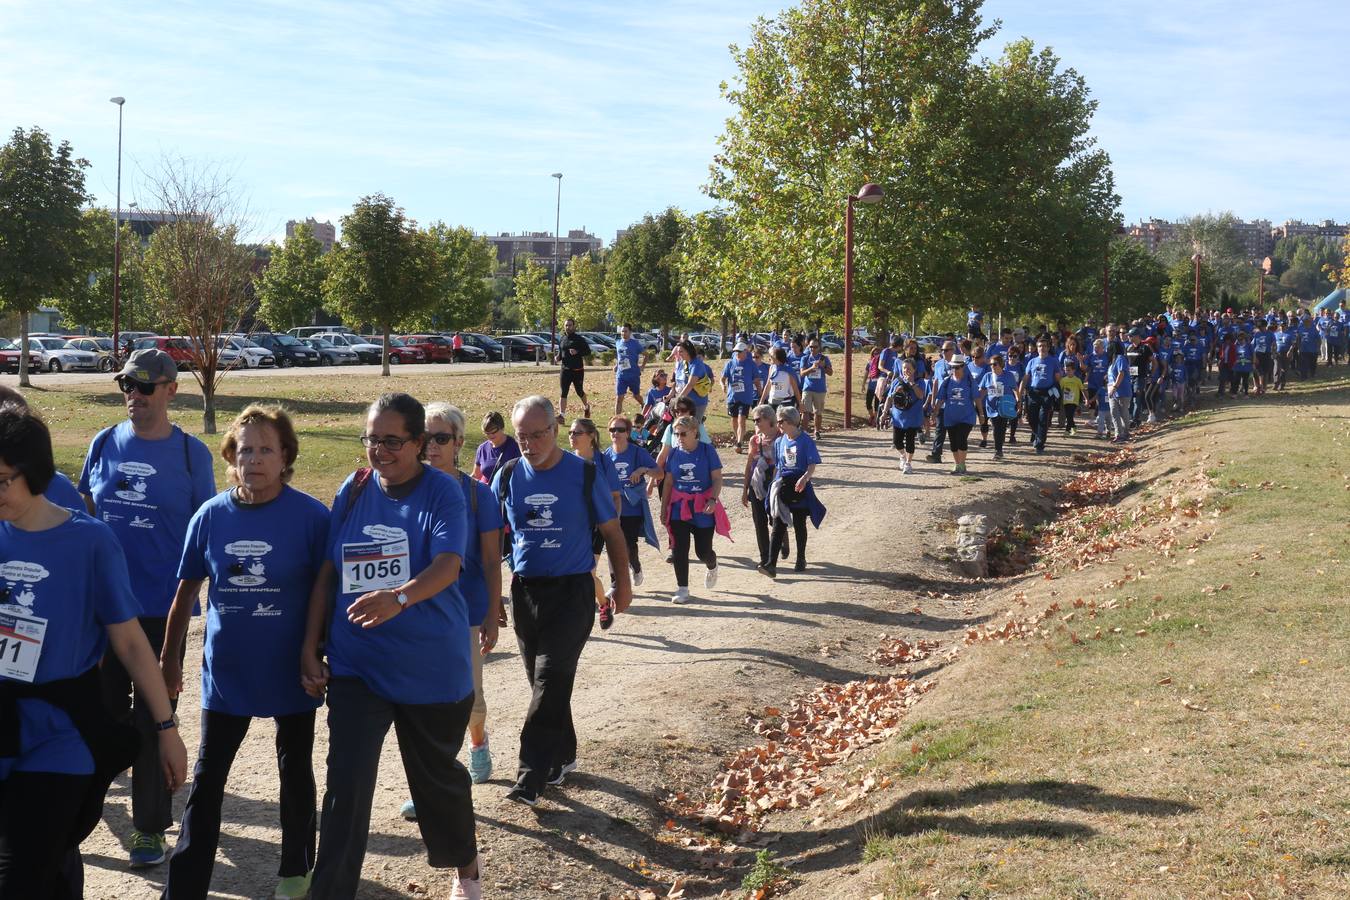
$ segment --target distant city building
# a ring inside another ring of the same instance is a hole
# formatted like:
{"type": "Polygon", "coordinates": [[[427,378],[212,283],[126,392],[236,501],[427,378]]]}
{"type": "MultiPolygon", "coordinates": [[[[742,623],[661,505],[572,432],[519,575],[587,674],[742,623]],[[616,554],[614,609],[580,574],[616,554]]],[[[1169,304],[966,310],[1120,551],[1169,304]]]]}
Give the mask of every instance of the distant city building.
{"type": "Polygon", "coordinates": [[[556,263],[564,270],[569,259],[600,250],[604,242],[584,229],[572,229],[557,242],[558,261],[554,259],[555,248],[553,232],[504,233],[485,236],[493,245],[496,252],[499,271],[509,272],[514,270],[517,257],[528,257],[552,271],[556,263]]]}
{"type": "Polygon", "coordinates": [[[1151,253],[1156,253],[1164,243],[1171,239],[1175,232],[1174,224],[1164,220],[1150,219],[1127,228],[1126,233],[1129,238],[1139,243],[1151,253]]]}
{"type": "Polygon", "coordinates": [[[150,238],[155,231],[178,218],[175,214],[167,211],[157,210],[144,210],[137,208],[123,209],[120,217],[123,223],[137,235],[143,245],[148,245],[150,238]]]}
{"type": "MultiPolygon", "coordinates": [[[[1350,226],[1326,220],[1319,224],[1311,224],[1296,220],[1288,220],[1279,225],[1274,225],[1268,220],[1259,219],[1250,221],[1237,220],[1232,227],[1247,260],[1258,261],[1270,255],[1274,249],[1275,242],[1283,238],[1302,236],[1316,236],[1343,239],[1350,233],[1350,226]]],[[[1152,253],[1157,253],[1161,246],[1174,237],[1177,227],[1176,223],[1158,219],[1151,219],[1126,227],[1126,236],[1142,245],[1152,253]]]]}
{"type": "Polygon", "coordinates": [[[307,217],[302,223],[292,219],[286,223],[286,237],[291,239],[297,226],[302,224],[308,226],[314,238],[320,242],[324,254],[333,251],[336,239],[336,228],[331,222],[319,222],[313,218],[307,217]]]}
{"type": "Polygon", "coordinates": [[[1272,240],[1298,236],[1313,236],[1342,239],[1350,232],[1350,226],[1339,224],[1331,220],[1324,220],[1318,224],[1305,223],[1298,220],[1289,220],[1271,229],[1272,240]]]}
{"type": "Polygon", "coordinates": [[[1249,260],[1261,260],[1267,256],[1273,251],[1274,243],[1271,222],[1267,220],[1254,220],[1249,222],[1241,221],[1234,224],[1234,231],[1244,250],[1244,257],[1249,260]]]}

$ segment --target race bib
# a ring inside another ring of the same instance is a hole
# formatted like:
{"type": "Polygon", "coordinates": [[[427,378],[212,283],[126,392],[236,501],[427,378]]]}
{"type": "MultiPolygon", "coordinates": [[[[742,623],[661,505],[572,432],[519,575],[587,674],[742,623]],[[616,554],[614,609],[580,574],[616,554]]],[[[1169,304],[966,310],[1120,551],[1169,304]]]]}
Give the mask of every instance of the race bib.
{"type": "Polygon", "coordinates": [[[371,591],[392,589],[406,583],[411,576],[408,542],[406,538],[400,540],[385,542],[343,543],[342,548],[342,593],[347,594],[363,594],[371,591]]]}
{"type": "Polygon", "coordinates": [[[745,391],[745,387],[744,382],[736,381],[731,383],[731,394],[736,395],[743,394],[745,391]]]}
{"type": "Polygon", "coordinates": [[[996,382],[989,386],[987,393],[990,398],[996,399],[1003,396],[1003,384],[996,382]]]}
{"type": "Polygon", "coordinates": [[[1138,365],[1134,365],[1129,367],[1130,376],[1133,378],[1137,378],[1139,375],[1140,369],[1138,365]]]}
{"type": "Polygon", "coordinates": [[[626,356],[620,356],[618,359],[618,370],[621,372],[629,370],[632,366],[630,359],[626,356]]]}
{"type": "Polygon", "coordinates": [[[41,653],[47,625],[46,619],[19,613],[0,613],[0,675],[29,683],[33,682],[41,653]]]}
{"type": "Polygon", "coordinates": [[[797,464],[797,447],[794,445],[790,445],[784,448],[783,460],[784,468],[788,470],[792,470],[796,468],[797,464]]]}

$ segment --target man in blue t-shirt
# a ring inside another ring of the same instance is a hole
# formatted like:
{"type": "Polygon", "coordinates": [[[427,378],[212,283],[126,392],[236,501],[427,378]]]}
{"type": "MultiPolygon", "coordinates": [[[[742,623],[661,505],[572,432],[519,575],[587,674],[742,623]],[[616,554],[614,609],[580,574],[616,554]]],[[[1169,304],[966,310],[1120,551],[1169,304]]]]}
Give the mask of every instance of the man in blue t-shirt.
{"type": "Polygon", "coordinates": [[[756,403],[763,385],[758,367],[751,359],[748,344],[739,341],[733,349],[732,355],[724,365],[721,375],[720,382],[725,392],[728,416],[732,420],[736,453],[742,453],[744,448],[746,420],[750,410],[756,403]]]}
{"type": "Polygon", "coordinates": [[[802,418],[801,427],[811,432],[816,440],[820,440],[827,386],[826,377],[832,374],[832,363],[829,357],[823,354],[819,337],[813,337],[800,361],[802,400],[801,408],[802,418]]]}
{"type": "Polygon", "coordinates": [[[546,398],[532,395],[517,402],[511,416],[522,457],[500,468],[492,484],[512,534],[510,553],[512,620],[533,696],[521,732],[517,781],[506,797],[533,807],[546,786],[560,784],[576,767],[577,741],[570,704],[578,661],[596,618],[596,603],[591,573],[595,565],[591,535],[598,530],[614,572],[613,604],[616,612],[625,612],[631,601],[631,585],[626,544],[607,482],[586,471],[592,464],[559,448],[554,408],[546,398]]]}
{"type": "MultiPolygon", "coordinates": [[[[90,513],[111,527],[126,555],[132,586],[140,606],[140,623],[157,658],[162,649],[168,612],[176,590],[178,565],[189,521],[198,508],[215,494],[213,459],[205,444],[171,424],[167,411],[177,391],[177,367],[170,356],[162,350],[141,350],[133,353],[115,380],[124,395],[128,421],[100,431],[91,442],[78,486],[90,513]]],[[[108,655],[101,668],[106,702],[114,715],[130,719],[142,734],[142,749],[132,769],[132,806],[131,865],[135,868],[159,865],[166,857],[165,831],[172,823],[171,796],[162,777],[154,719],[137,692],[134,698],[130,676],[115,655],[108,655]]]]}
{"type": "Polygon", "coordinates": [[[620,334],[620,339],[616,347],[615,370],[615,415],[621,415],[626,394],[630,393],[640,405],[643,401],[641,390],[643,367],[643,348],[640,342],[633,337],[631,326],[624,322],[620,334]]]}
{"type": "Polygon", "coordinates": [[[1025,400],[1032,441],[1037,454],[1043,453],[1057,394],[1062,371],[1059,360],[1051,353],[1052,346],[1048,335],[1038,339],[1038,355],[1032,357],[1025,362],[1022,390],[1025,400]]]}

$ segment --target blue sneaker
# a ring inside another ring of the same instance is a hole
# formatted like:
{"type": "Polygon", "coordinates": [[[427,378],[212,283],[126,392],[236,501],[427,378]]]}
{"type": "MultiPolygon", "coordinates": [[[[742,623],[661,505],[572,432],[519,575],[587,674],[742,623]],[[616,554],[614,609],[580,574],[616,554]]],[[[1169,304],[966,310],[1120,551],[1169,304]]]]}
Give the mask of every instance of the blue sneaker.
{"type": "Polygon", "coordinates": [[[400,807],[400,814],[405,820],[414,821],[418,820],[413,800],[408,800],[400,807]]]}
{"type": "Polygon", "coordinates": [[[167,854],[167,845],[164,833],[143,833],[133,830],[129,866],[133,869],[147,868],[159,865],[165,861],[167,854]]]}
{"type": "Polygon", "coordinates": [[[472,783],[481,784],[488,781],[493,771],[493,763],[489,745],[486,739],[481,746],[471,746],[470,750],[468,767],[472,783]]]}

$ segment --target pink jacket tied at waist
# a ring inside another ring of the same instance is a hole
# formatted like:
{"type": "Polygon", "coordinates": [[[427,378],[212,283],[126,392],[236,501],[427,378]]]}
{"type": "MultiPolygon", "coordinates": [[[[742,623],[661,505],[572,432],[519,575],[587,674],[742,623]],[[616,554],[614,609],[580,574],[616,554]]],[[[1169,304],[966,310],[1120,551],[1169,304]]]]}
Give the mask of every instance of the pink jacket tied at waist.
{"type": "Polygon", "coordinates": [[[673,531],[668,523],[677,519],[681,521],[687,520],[691,521],[695,514],[711,513],[714,519],[715,532],[731,540],[731,529],[728,515],[720,499],[713,499],[708,491],[690,493],[672,488],[667,504],[667,530],[669,545],[673,547],[673,531]],[[676,516],[676,504],[680,505],[678,510],[680,515],[676,516]]]}

